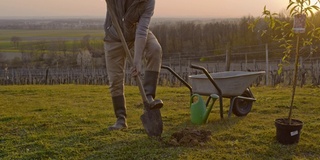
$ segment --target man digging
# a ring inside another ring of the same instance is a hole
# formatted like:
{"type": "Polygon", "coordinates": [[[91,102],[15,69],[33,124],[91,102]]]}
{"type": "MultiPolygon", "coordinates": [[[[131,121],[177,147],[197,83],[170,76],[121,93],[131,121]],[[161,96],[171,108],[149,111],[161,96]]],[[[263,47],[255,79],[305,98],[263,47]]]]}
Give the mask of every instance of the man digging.
{"type": "MultiPolygon", "coordinates": [[[[153,115],[160,116],[157,121],[161,120],[161,115],[159,110],[163,105],[162,100],[154,100],[156,93],[157,84],[162,61],[162,49],[157,39],[149,29],[150,22],[154,12],[155,0],[106,0],[108,8],[104,27],[105,33],[104,44],[107,72],[109,80],[109,87],[112,98],[114,112],[117,119],[115,123],[107,128],[110,130],[120,130],[128,127],[126,119],[127,114],[126,109],[126,103],[124,93],[124,80],[126,60],[128,56],[126,46],[131,49],[134,49],[134,54],[131,71],[131,75],[136,78],[141,75],[142,67],[142,59],[145,59],[145,68],[143,84],[144,91],[148,102],[145,106],[144,117],[142,116],[141,118],[147,131],[148,122],[143,120],[147,117],[150,119],[153,115]],[[119,35],[119,27],[122,31],[119,35]],[[125,42],[121,41],[124,36],[125,42]]],[[[161,133],[162,131],[162,120],[161,122],[161,133]]]]}

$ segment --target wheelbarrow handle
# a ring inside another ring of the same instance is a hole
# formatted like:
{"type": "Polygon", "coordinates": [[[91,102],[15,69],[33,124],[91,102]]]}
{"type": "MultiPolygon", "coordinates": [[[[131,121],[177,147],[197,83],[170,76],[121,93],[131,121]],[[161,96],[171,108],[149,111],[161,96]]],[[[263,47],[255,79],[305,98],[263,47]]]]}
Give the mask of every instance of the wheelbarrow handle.
{"type": "Polygon", "coordinates": [[[194,94],[192,93],[192,89],[191,85],[190,85],[180,76],[171,68],[170,67],[165,65],[161,65],[161,69],[162,68],[166,69],[170,72],[177,78],[189,89],[190,93],[190,95],[194,94]]]}
{"type": "Polygon", "coordinates": [[[223,118],[223,105],[222,96],[222,92],[218,85],[217,85],[212,77],[207,70],[207,69],[204,68],[204,67],[192,64],[191,63],[190,67],[196,69],[202,70],[207,77],[217,90],[218,92],[220,107],[220,117],[223,118]]]}
{"type": "Polygon", "coordinates": [[[222,97],[222,92],[218,85],[217,85],[212,77],[207,70],[207,69],[204,68],[204,67],[197,65],[191,64],[190,67],[195,69],[202,70],[207,77],[217,90],[220,97],[221,95],[222,97]]]}
{"type": "Polygon", "coordinates": [[[198,65],[192,64],[190,64],[190,67],[195,69],[204,70],[202,71],[206,70],[205,71],[207,70],[203,67],[198,65]]]}

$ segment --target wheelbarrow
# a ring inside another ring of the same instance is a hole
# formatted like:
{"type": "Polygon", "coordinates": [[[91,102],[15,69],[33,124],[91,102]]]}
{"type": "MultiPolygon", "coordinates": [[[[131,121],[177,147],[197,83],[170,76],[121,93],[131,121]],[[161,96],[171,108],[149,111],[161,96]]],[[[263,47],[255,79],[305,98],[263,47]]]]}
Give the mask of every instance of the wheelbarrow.
{"type": "Polygon", "coordinates": [[[209,73],[204,67],[196,65],[191,64],[190,68],[201,70],[204,74],[193,75],[189,75],[190,84],[187,82],[168,66],[162,65],[162,68],[166,69],[169,71],[187,87],[190,91],[190,95],[199,94],[199,95],[208,96],[208,99],[205,106],[208,106],[210,101],[214,96],[211,95],[218,95],[220,110],[220,117],[223,118],[223,102],[222,98],[230,98],[230,104],[228,113],[228,117],[230,117],[232,113],[238,116],[245,116],[251,111],[253,103],[256,99],[254,97],[252,92],[249,87],[258,77],[265,74],[265,71],[250,72],[242,71],[229,71],[223,72],[209,73]]]}

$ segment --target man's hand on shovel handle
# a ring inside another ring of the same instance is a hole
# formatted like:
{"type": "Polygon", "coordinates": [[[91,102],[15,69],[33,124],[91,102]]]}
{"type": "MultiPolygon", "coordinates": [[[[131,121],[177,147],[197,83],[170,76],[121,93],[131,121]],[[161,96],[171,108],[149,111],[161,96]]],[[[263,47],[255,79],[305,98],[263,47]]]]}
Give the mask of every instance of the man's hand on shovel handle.
{"type": "Polygon", "coordinates": [[[135,77],[136,76],[140,75],[141,73],[142,62],[141,64],[143,54],[145,49],[146,44],[146,40],[147,39],[138,37],[135,39],[134,46],[134,53],[133,62],[133,66],[131,70],[131,75],[135,77]]]}
{"type": "Polygon", "coordinates": [[[131,76],[133,77],[140,76],[141,72],[141,60],[139,61],[138,59],[137,62],[134,58],[133,66],[131,68],[131,76]]]}

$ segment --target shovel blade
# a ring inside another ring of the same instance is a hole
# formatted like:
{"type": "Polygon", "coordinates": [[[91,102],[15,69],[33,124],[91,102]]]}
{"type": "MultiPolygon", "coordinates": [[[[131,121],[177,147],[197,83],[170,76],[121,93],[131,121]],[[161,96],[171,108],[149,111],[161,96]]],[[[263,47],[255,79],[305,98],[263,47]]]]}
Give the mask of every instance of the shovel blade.
{"type": "Polygon", "coordinates": [[[143,114],[142,114],[140,118],[144,127],[144,128],[146,132],[149,137],[161,137],[161,136],[163,129],[163,124],[160,109],[145,109],[143,114]]]}

